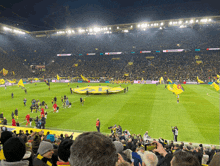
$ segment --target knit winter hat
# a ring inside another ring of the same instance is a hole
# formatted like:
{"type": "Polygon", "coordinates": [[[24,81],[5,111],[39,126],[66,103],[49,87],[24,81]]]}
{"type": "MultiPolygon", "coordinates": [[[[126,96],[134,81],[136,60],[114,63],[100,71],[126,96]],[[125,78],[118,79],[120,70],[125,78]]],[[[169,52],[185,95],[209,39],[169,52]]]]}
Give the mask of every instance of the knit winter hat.
{"type": "Polygon", "coordinates": [[[42,155],[49,151],[53,149],[53,146],[50,142],[42,141],[40,144],[37,152],[41,155],[42,155]]]}
{"type": "Polygon", "coordinates": [[[58,154],[59,158],[65,162],[68,162],[68,158],[70,157],[70,148],[74,141],[70,139],[66,139],[62,141],[59,146],[58,150],[58,154]]]}
{"type": "Polygon", "coordinates": [[[8,139],[12,137],[13,133],[10,131],[3,131],[1,134],[1,144],[4,144],[8,139]]]}
{"type": "Polygon", "coordinates": [[[12,162],[21,161],[25,154],[26,153],[26,149],[24,141],[21,138],[17,137],[12,137],[8,139],[4,144],[3,149],[4,155],[6,159],[7,162],[12,162]]]}
{"type": "Polygon", "coordinates": [[[112,142],[114,143],[116,149],[116,153],[118,153],[122,152],[124,148],[122,143],[118,141],[117,141],[112,142]]]}

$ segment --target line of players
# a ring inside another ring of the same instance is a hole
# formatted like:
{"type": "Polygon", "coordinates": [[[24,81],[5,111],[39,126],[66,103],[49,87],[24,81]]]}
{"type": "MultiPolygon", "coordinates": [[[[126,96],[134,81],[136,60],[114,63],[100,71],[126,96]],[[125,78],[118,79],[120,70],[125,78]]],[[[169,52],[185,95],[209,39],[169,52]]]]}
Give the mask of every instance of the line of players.
{"type": "MultiPolygon", "coordinates": [[[[43,110],[46,109],[48,109],[48,107],[45,101],[40,102],[40,100],[37,100],[37,102],[34,98],[31,103],[32,103],[31,108],[30,106],[31,112],[31,113],[41,111],[41,114],[40,119],[41,117],[40,121],[37,115],[35,119],[30,117],[30,114],[27,114],[25,118],[26,122],[27,120],[26,126],[29,124],[31,127],[32,121],[35,121],[36,127],[44,129],[45,127],[47,116],[47,112],[43,110]]],[[[20,126],[18,119],[18,110],[16,107],[16,110],[11,114],[12,120],[12,126],[20,126]],[[14,120],[17,119],[17,122],[14,120]]],[[[61,100],[63,104],[63,108],[70,108],[72,104],[71,104],[65,94],[63,98],[61,95],[61,100]]],[[[57,102],[57,98],[55,96],[52,100],[53,113],[57,113],[59,112],[59,108],[56,103],[57,102]]],[[[2,121],[3,125],[7,125],[7,121],[5,117],[3,115],[3,111],[1,115],[0,113],[0,120],[2,121]]],[[[80,103],[83,105],[85,101],[85,99],[81,98],[80,99],[80,103]]],[[[27,100],[25,97],[23,101],[24,106],[26,106],[27,100]]]]}

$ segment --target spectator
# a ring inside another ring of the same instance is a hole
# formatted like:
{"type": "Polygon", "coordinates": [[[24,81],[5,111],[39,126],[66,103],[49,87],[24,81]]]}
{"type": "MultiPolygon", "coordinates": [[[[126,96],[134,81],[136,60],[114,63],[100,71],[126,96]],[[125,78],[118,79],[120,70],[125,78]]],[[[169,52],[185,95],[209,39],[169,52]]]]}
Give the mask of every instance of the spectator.
{"type": "Polygon", "coordinates": [[[153,153],[148,151],[145,151],[143,157],[143,166],[157,166],[158,160],[157,156],[153,153]]]}
{"type": "Polygon", "coordinates": [[[57,165],[62,165],[66,164],[64,165],[69,165],[68,158],[69,160],[70,154],[70,148],[73,143],[74,142],[70,139],[66,139],[60,143],[58,150],[58,156],[59,162],[58,160],[57,165]]]}
{"type": "Polygon", "coordinates": [[[134,166],[139,166],[139,164],[142,165],[142,160],[140,156],[139,154],[138,156],[137,150],[138,152],[138,148],[134,145],[131,150],[132,150],[132,159],[134,159],[134,166]]]}
{"type": "Polygon", "coordinates": [[[87,132],[78,136],[72,146],[71,145],[70,164],[72,166],[96,166],[100,165],[107,166],[115,166],[117,159],[115,146],[109,138],[97,132],[87,132]]]}
{"type": "Polygon", "coordinates": [[[141,158],[143,162],[143,157],[145,150],[146,149],[142,146],[138,148],[138,152],[137,152],[141,157],[141,158]]]}
{"type": "Polygon", "coordinates": [[[215,154],[217,155],[214,155],[209,165],[210,166],[219,166],[220,164],[220,152],[219,152],[217,153],[215,154]]]}
{"type": "Polygon", "coordinates": [[[25,154],[26,150],[25,144],[23,140],[22,139],[17,137],[15,138],[11,137],[13,138],[10,138],[4,143],[3,150],[6,161],[4,160],[1,161],[1,164],[4,166],[29,166],[29,161],[27,160],[22,160],[25,154]]]}
{"type": "Polygon", "coordinates": [[[33,166],[45,166],[50,165],[52,166],[53,164],[52,165],[53,161],[51,160],[52,158],[52,156],[54,152],[53,151],[53,146],[50,142],[42,141],[39,146],[37,153],[34,158],[33,162],[33,166]]]}
{"type": "Polygon", "coordinates": [[[200,166],[199,160],[192,154],[188,152],[181,151],[177,151],[179,152],[175,153],[171,161],[171,166],[185,166],[183,165],[192,166],[200,166]]]}

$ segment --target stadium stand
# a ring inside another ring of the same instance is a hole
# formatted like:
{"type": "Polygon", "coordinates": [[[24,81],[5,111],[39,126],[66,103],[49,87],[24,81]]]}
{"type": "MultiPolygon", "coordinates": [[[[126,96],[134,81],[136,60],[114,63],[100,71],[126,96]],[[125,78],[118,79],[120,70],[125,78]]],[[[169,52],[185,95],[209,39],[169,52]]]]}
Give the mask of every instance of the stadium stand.
{"type": "MultiPolygon", "coordinates": [[[[4,77],[8,79],[36,77],[53,78],[58,74],[63,77],[78,77],[82,74],[87,77],[104,77],[118,79],[127,79],[131,80],[144,78],[147,80],[158,80],[161,76],[175,80],[187,80],[196,81],[197,75],[203,80],[208,81],[220,74],[220,52],[207,50],[207,48],[218,48],[220,44],[220,24],[210,24],[206,25],[197,25],[185,28],[173,27],[167,27],[162,30],[154,28],[144,31],[134,31],[130,33],[115,33],[102,35],[48,36],[40,38],[30,35],[19,36],[2,33],[0,35],[0,69],[4,68],[16,74],[9,74],[4,77]],[[46,71],[37,71],[29,66],[34,66],[41,65],[45,65],[46,71]],[[185,51],[179,52],[162,52],[168,49],[182,49],[185,51]],[[99,55],[108,52],[119,52],[123,53],[116,55],[99,55]],[[73,56],[63,57],[57,56],[57,54],[70,54],[73,56]],[[139,52],[142,51],[151,51],[151,53],[145,54],[139,52]],[[95,55],[88,56],[87,53],[95,53],[95,55]],[[194,49],[201,49],[198,52],[194,49]],[[129,62],[134,62],[130,66],[129,62]],[[129,77],[125,76],[129,72],[129,77]]],[[[64,135],[47,137],[49,133],[47,135],[41,131],[27,135],[22,131],[18,134],[7,131],[1,127],[1,141],[2,147],[0,153],[1,165],[47,165],[51,166],[60,165],[69,165],[73,166],[80,165],[130,165],[133,161],[135,166],[143,163],[143,165],[154,165],[163,166],[172,164],[174,166],[183,164],[188,165],[220,165],[219,154],[219,150],[214,146],[193,145],[190,143],[175,143],[161,139],[157,140],[149,139],[144,140],[141,135],[130,134],[126,131],[122,133],[117,133],[117,128],[112,134],[105,136],[102,134],[94,132],[89,132],[79,135],[74,142],[70,135],[64,135]],[[91,144],[91,139],[94,139],[91,144]]]]}

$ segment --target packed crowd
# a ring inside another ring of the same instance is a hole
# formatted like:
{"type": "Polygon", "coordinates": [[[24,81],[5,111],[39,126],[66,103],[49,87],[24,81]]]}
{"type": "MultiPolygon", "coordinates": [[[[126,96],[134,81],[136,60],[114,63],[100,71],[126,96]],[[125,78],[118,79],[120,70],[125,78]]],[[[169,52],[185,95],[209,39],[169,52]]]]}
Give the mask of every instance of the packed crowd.
{"type": "MultiPolygon", "coordinates": [[[[137,31],[137,32],[95,36],[85,35],[62,36],[43,38],[38,38],[31,36],[16,36],[4,35],[6,43],[2,43],[0,53],[1,58],[0,67],[15,72],[15,76],[22,78],[34,76],[48,78],[54,77],[58,74],[64,77],[76,77],[82,74],[88,77],[105,77],[119,79],[140,79],[157,80],[161,76],[176,80],[192,80],[196,81],[197,76],[204,80],[213,79],[219,72],[219,51],[207,51],[206,48],[219,48],[219,24],[212,24],[208,25],[198,25],[191,28],[185,28],[169,27],[163,30],[154,29],[149,29],[146,31],[137,31]],[[31,72],[30,64],[39,65],[46,65],[46,72],[31,72]],[[184,52],[178,53],[162,53],[163,49],[184,49],[184,52]],[[111,52],[116,52],[118,51],[123,53],[119,55],[100,55],[100,53],[111,52]],[[57,57],[57,54],[64,54],[69,53],[73,55],[70,57],[57,57]],[[153,51],[148,54],[140,54],[139,51],[153,51]],[[96,53],[92,56],[85,55],[88,53],[96,53]],[[195,49],[202,49],[198,52],[195,52],[195,49]],[[128,65],[128,62],[133,62],[133,65],[128,65]],[[151,59],[146,59],[146,56],[151,57],[151,59]],[[195,61],[201,61],[200,65],[195,61]],[[157,49],[161,53],[156,53],[157,49]],[[195,56],[200,56],[196,60],[195,56]],[[131,54],[132,51],[136,53],[131,54]],[[123,75],[128,74],[128,76],[123,75]]],[[[10,77],[8,74],[5,78],[10,77]]]]}
{"type": "Polygon", "coordinates": [[[216,166],[220,164],[220,159],[219,161],[220,154],[214,145],[211,149],[204,148],[201,143],[197,148],[190,143],[186,146],[182,141],[180,144],[167,141],[161,138],[157,140],[152,140],[147,131],[143,136],[139,135],[131,134],[126,129],[124,132],[120,126],[116,126],[112,128],[112,133],[108,135],[104,135],[98,132],[87,132],[81,134],[73,140],[74,134],[68,135],[67,134],[58,136],[54,134],[47,133],[45,134],[43,130],[39,132],[28,131],[24,132],[20,130],[19,133],[8,131],[6,127],[1,127],[1,136],[0,140],[2,145],[0,153],[1,165],[6,166],[58,166],[62,165],[79,166],[132,166],[192,166],[199,166],[203,165],[216,166]]]}

